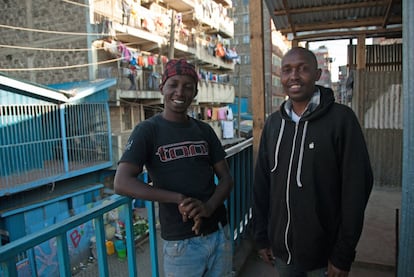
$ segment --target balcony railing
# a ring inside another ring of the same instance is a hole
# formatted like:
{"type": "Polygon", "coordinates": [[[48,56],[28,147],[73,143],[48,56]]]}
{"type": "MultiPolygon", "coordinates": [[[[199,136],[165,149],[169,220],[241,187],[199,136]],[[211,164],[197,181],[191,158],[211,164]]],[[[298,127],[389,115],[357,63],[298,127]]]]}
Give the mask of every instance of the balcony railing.
{"type": "Polygon", "coordinates": [[[207,81],[200,81],[198,88],[199,92],[197,96],[197,103],[234,103],[235,90],[233,85],[226,83],[215,82],[207,81]]]}
{"type": "MultiPolygon", "coordinates": [[[[133,229],[132,200],[127,197],[114,195],[87,211],[74,216],[48,227],[41,231],[11,242],[0,247],[0,276],[7,276],[14,277],[19,275],[16,266],[17,257],[26,252],[26,256],[33,255],[33,248],[46,241],[56,238],[56,247],[60,276],[72,276],[67,235],[70,230],[92,220],[96,239],[96,250],[99,272],[99,276],[109,276],[103,214],[119,207],[124,207],[125,215],[125,232],[128,267],[129,276],[137,276],[136,256],[133,229]]],[[[229,211],[230,229],[234,235],[232,243],[234,253],[241,242],[242,237],[251,219],[251,194],[253,178],[253,154],[252,139],[249,139],[226,150],[227,158],[235,183],[234,189],[226,203],[229,211]]],[[[152,275],[159,277],[158,261],[157,240],[154,202],[145,201],[148,213],[149,235],[152,275]]],[[[32,272],[32,276],[38,276],[37,271],[32,272]]]]}
{"type": "MultiPolygon", "coordinates": [[[[117,89],[116,94],[111,94],[111,100],[116,103],[121,99],[147,99],[160,100],[164,97],[159,93],[159,85],[161,81],[162,72],[152,72],[145,70],[139,70],[139,72],[129,72],[128,69],[120,68],[118,76],[113,73],[111,73],[110,77],[118,79],[117,84],[117,89]],[[129,74],[135,74],[132,76],[129,74]]],[[[234,103],[235,90],[234,87],[230,82],[230,78],[228,74],[214,74],[206,71],[205,74],[209,74],[215,78],[207,79],[199,80],[198,92],[197,99],[196,98],[197,103],[234,103]]],[[[102,71],[108,71],[103,68],[102,71]]],[[[99,75],[97,76],[104,77],[99,75]]]]}
{"type": "Polygon", "coordinates": [[[109,109],[107,103],[99,103],[95,104],[71,104],[59,105],[55,104],[35,105],[0,105],[0,196],[15,193],[84,173],[106,168],[112,165],[111,159],[112,153],[109,120],[109,109]]]}
{"type": "MultiPolygon", "coordinates": [[[[170,39],[169,35],[171,18],[172,12],[158,5],[152,5],[152,8],[146,8],[134,2],[131,13],[126,19],[122,12],[121,1],[111,0],[95,0],[93,6],[94,18],[93,23],[99,22],[102,24],[103,34],[110,34],[115,31],[123,42],[128,42],[134,44],[143,51],[151,51],[162,46],[167,46],[170,39]]],[[[234,22],[225,12],[229,7],[224,8],[213,1],[195,4],[191,1],[173,1],[169,7],[173,8],[177,5],[180,7],[188,5],[195,5],[195,14],[193,15],[186,13],[185,17],[190,17],[197,20],[203,27],[203,31],[194,33],[190,27],[181,22],[175,27],[175,49],[177,57],[198,54],[202,49],[201,45],[206,45],[212,40],[206,38],[204,34],[219,34],[224,38],[232,38],[234,35],[234,22]]],[[[234,63],[222,62],[221,59],[212,55],[202,55],[197,57],[204,63],[209,63],[220,66],[227,70],[234,70],[234,63]]]]}

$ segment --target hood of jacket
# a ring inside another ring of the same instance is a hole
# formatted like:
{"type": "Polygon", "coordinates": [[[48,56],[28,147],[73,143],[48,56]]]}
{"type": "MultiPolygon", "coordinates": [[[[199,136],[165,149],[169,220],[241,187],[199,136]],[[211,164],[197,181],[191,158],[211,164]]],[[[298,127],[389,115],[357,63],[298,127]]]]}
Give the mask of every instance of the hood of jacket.
{"type": "MultiPolygon", "coordinates": [[[[332,90],[333,89],[323,87],[318,85],[314,86],[319,90],[320,94],[320,103],[315,109],[309,113],[305,113],[303,117],[302,116],[301,121],[311,121],[320,117],[323,116],[335,101],[334,94],[332,90]]],[[[290,120],[290,116],[286,113],[286,111],[285,107],[288,100],[284,102],[283,102],[280,108],[282,118],[286,120],[290,120]]]]}

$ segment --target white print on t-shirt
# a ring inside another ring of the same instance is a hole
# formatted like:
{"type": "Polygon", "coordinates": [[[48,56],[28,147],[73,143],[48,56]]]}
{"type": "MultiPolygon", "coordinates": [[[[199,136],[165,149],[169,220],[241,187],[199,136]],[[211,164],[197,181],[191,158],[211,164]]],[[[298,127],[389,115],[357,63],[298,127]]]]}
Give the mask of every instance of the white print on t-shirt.
{"type": "Polygon", "coordinates": [[[178,159],[199,156],[208,156],[208,145],[206,141],[187,141],[183,142],[177,143],[161,146],[157,149],[156,155],[160,156],[160,162],[167,162],[178,159]]]}
{"type": "Polygon", "coordinates": [[[133,142],[133,140],[129,140],[126,145],[125,148],[125,150],[130,150],[132,146],[133,142]]]}

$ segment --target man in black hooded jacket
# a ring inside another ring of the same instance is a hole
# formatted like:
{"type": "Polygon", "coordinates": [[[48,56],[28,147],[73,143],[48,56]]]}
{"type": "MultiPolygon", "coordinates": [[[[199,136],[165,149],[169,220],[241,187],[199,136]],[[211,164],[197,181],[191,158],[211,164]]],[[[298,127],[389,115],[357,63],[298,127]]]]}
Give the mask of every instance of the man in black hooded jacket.
{"type": "Polygon", "coordinates": [[[321,74],[315,55],[305,48],[296,47],[288,51],[282,60],[281,80],[285,93],[290,97],[281,105],[280,110],[270,115],[265,124],[261,138],[255,172],[254,195],[254,236],[260,257],[266,262],[275,263],[280,277],[291,276],[347,276],[355,256],[355,250],[362,231],[365,209],[373,184],[372,170],[366,145],[360,125],[354,113],[349,107],[335,103],[332,89],[315,85],[321,74]]]}

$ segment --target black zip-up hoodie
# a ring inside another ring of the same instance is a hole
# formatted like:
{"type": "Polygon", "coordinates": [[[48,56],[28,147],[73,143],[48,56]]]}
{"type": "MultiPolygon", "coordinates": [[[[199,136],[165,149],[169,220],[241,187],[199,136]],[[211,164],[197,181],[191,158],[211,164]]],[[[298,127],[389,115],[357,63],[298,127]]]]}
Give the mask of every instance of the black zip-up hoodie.
{"type": "Polygon", "coordinates": [[[295,264],[307,271],[327,266],[328,259],[338,268],[349,271],[355,256],[355,251],[363,226],[364,213],[373,183],[372,171],[363,133],[354,112],[347,106],[335,103],[332,90],[318,86],[320,93],[320,103],[314,111],[302,117],[298,123],[293,122],[285,110],[286,102],[282,104],[280,110],[270,115],[265,124],[261,138],[255,172],[253,216],[254,224],[254,238],[258,249],[271,248],[275,256],[280,258],[289,264],[295,264]]]}

